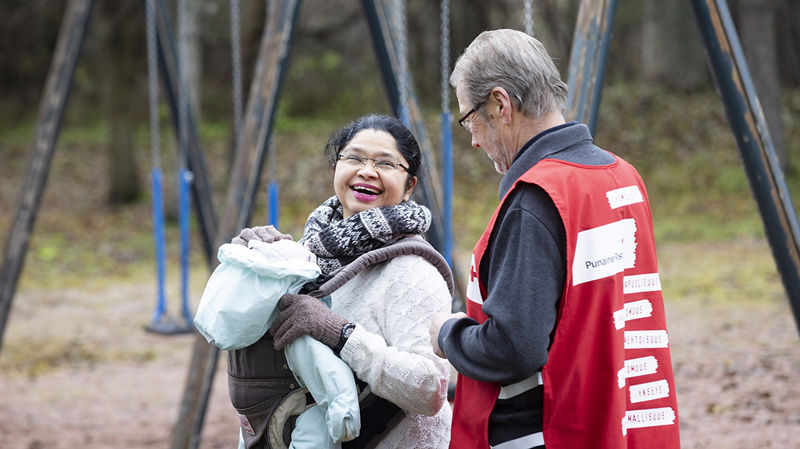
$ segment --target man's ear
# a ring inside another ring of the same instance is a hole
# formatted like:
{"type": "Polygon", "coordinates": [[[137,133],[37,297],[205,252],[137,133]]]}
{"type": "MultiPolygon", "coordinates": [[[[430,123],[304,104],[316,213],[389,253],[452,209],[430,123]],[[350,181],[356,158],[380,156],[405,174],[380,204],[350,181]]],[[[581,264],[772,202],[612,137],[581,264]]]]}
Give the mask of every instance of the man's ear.
{"type": "Polygon", "coordinates": [[[403,201],[408,201],[417,183],[417,178],[418,177],[414,176],[408,180],[407,184],[407,188],[405,194],[403,198],[403,201]]]}
{"type": "Polygon", "coordinates": [[[508,123],[510,121],[513,108],[513,104],[510,97],[508,93],[504,88],[500,87],[496,87],[492,89],[490,94],[491,98],[498,104],[498,112],[499,116],[503,118],[504,122],[508,123]]]}

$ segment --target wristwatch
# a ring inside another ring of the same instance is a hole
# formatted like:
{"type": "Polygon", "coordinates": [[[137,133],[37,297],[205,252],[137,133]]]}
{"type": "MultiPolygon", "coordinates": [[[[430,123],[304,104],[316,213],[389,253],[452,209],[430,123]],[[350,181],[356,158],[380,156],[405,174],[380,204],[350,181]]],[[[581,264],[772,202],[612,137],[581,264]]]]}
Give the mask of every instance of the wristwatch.
{"type": "Polygon", "coordinates": [[[340,356],[340,353],[354,329],[357,324],[349,322],[342,327],[341,332],[340,338],[336,345],[333,349],[333,351],[336,356],[340,356]]]}

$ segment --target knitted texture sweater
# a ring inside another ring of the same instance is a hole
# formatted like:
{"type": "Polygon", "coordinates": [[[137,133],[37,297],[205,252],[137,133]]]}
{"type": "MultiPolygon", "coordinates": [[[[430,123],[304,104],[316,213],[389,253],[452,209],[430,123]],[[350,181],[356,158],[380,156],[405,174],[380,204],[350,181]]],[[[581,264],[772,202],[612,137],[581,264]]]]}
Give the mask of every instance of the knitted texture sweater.
{"type": "Polygon", "coordinates": [[[359,274],[332,295],[332,309],[357,325],[341,352],[341,357],[353,370],[358,378],[368,383],[373,393],[394,403],[405,411],[406,416],[378,445],[378,449],[435,448],[448,448],[452,410],[446,399],[449,370],[449,362],[434,356],[428,333],[431,317],[436,312],[450,312],[451,299],[446,283],[436,268],[420,256],[408,255],[398,257],[372,267],[359,274]]]}

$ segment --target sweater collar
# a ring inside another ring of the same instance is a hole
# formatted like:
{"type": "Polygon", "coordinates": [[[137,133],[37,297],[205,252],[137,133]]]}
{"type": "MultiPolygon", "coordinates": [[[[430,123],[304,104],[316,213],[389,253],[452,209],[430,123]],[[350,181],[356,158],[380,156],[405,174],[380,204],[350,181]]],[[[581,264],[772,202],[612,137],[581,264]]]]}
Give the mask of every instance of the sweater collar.
{"type": "Polygon", "coordinates": [[[548,129],[541,132],[525,143],[515,156],[511,166],[500,182],[499,195],[501,199],[507,194],[516,181],[520,177],[538,162],[570,146],[578,141],[592,139],[590,131],[586,125],[578,122],[569,122],[548,129]]]}

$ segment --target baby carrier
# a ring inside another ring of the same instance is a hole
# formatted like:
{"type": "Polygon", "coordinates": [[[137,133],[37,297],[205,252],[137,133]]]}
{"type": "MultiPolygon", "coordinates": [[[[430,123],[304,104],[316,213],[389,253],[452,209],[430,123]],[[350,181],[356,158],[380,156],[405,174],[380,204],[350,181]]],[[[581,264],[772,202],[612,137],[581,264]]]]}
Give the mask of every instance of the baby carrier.
{"type": "MultiPolygon", "coordinates": [[[[274,351],[272,336],[267,332],[259,341],[245,348],[228,351],[228,384],[231,401],[240,418],[246,448],[287,449],[289,444],[292,430],[299,415],[314,405],[314,400],[308,390],[299,386],[289,368],[283,351],[274,351]]],[[[310,283],[305,286],[303,291],[312,296],[322,298],[328,296],[358,274],[371,266],[402,255],[416,255],[422,257],[437,268],[445,280],[452,296],[454,288],[452,274],[445,260],[433,247],[421,238],[403,238],[389,245],[366,253],[335,272],[320,284],[310,283]]],[[[342,448],[373,448],[404,416],[402,410],[392,403],[371,393],[366,383],[356,380],[359,387],[359,405],[361,409],[361,430],[358,438],[342,444],[342,448]]]]}

